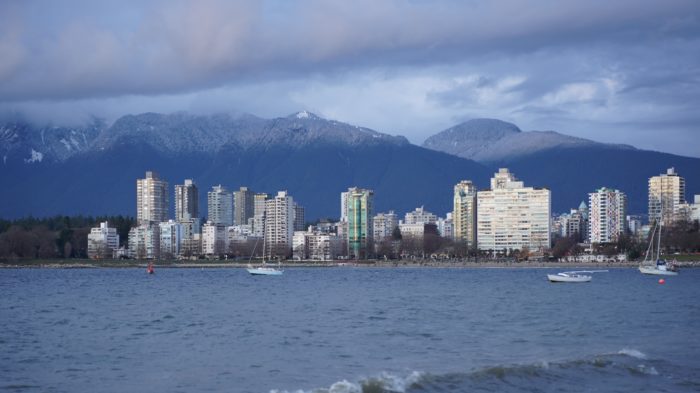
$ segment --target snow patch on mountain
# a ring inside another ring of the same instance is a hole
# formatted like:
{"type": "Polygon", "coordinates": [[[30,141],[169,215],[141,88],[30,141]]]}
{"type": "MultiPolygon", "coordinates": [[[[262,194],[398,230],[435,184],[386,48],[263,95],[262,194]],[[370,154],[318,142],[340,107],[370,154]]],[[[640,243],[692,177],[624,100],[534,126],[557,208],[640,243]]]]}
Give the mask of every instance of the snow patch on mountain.
{"type": "Polygon", "coordinates": [[[25,159],[25,163],[30,163],[41,162],[43,159],[44,154],[33,149],[31,149],[30,156],[29,158],[25,159]]]}

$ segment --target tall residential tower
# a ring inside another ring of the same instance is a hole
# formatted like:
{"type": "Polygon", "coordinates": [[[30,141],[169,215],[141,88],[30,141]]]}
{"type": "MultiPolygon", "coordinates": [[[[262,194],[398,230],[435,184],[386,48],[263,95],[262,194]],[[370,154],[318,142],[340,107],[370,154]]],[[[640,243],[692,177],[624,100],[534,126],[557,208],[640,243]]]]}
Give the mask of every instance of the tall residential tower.
{"type": "Polygon", "coordinates": [[[626,208],[627,202],[626,195],[621,191],[604,187],[599,189],[592,193],[589,193],[589,239],[591,243],[605,243],[616,242],[626,229],[626,208]]]}
{"type": "Polygon", "coordinates": [[[477,190],[475,185],[470,181],[462,181],[454,186],[452,221],[454,239],[459,242],[465,242],[468,248],[472,248],[476,246],[477,220],[477,190]]]}
{"type": "Polygon", "coordinates": [[[660,219],[665,226],[676,220],[679,214],[679,207],[685,203],[685,179],[677,174],[674,168],[669,168],[666,173],[649,178],[648,185],[648,208],[649,222],[652,223],[660,219]]]}
{"type": "Polygon", "coordinates": [[[373,243],[372,229],[373,207],[373,200],[374,194],[372,190],[357,188],[351,188],[347,190],[346,205],[346,210],[345,214],[347,221],[347,237],[348,251],[351,257],[358,259],[364,259],[368,257],[371,252],[373,243]]]}
{"type": "Polygon", "coordinates": [[[157,173],[147,170],[145,179],[137,179],[137,219],[139,225],[145,225],[167,221],[168,213],[168,183],[158,177],[157,173]]]}

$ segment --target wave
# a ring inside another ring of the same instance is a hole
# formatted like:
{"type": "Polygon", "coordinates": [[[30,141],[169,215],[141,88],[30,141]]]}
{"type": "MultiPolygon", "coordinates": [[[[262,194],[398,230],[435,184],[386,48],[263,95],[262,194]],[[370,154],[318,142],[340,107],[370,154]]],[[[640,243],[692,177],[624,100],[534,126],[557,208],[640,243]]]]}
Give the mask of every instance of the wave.
{"type": "MultiPolygon", "coordinates": [[[[657,378],[662,374],[656,369],[663,366],[664,362],[649,360],[646,354],[634,349],[624,348],[616,352],[590,356],[570,360],[524,364],[502,365],[480,368],[465,372],[458,372],[439,374],[413,371],[402,377],[394,373],[384,372],[374,376],[353,381],[343,380],[333,383],[330,387],[314,389],[309,391],[297,390],[273,390],[269,393],[397,393],[464,392],[477,391],[512,392],[554,390],[565,392],[579,392],[585,385],[587,391],[608,391],[611,387],[624,391],[655,391],[666,384],[669,378],[657,378]]],[[[698,382],[676,377],[676,389],[690,382],[692,386],[698,382]]]]}

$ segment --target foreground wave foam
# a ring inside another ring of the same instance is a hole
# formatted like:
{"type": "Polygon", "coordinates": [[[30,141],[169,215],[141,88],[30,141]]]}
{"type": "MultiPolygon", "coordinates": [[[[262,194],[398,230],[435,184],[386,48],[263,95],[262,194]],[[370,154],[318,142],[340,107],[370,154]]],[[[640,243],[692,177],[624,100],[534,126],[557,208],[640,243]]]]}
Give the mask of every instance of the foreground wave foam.
{"type": "Polygon", "coordinates": [[[384,372],[372,377],[361,379],[355,382],[344,380],[333,383],[329,388],[320,388],[308,391],[300,390],[273,390],[269,393],[397,393],[471,391],[487,390],[503,392],[527,390],[528,387],[536,387],[545,384],[579,384],[582,378],[592,377],[597,380],[611,382],[624,379],[632,375],[637,376],[652,377],[660,374],[653,365],[639,364],[639,360],[648,360],[647,355],[636,349],[624,348],[616,352],[570,360],[486,367],[466,372],[436,374],[414,371],[403,377],[392,373],[384,372]]]}

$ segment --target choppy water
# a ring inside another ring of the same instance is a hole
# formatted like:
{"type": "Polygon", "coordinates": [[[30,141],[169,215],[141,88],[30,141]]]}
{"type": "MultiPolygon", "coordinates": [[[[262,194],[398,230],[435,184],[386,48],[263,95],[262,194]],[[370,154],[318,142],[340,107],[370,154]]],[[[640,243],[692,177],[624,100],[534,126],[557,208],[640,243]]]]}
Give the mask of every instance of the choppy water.
{"type": "Polygon", "coordinates": [[[141,269],[56,270],[0,270],[0,391],[75,392],[458,392],[683,392],[700,391],[700,270],[685,270],[662,285],[630,268],[598,274],[589,284],[549,284],[544,276],[552,269],[373,269],[329,268],[325,269],[288,269],[281,277],[252,277],[241,269],[160,269],[151,277],[141,269]]]}

